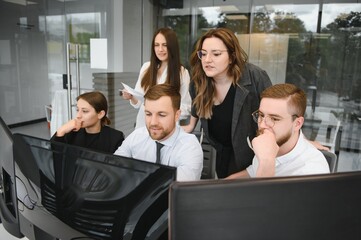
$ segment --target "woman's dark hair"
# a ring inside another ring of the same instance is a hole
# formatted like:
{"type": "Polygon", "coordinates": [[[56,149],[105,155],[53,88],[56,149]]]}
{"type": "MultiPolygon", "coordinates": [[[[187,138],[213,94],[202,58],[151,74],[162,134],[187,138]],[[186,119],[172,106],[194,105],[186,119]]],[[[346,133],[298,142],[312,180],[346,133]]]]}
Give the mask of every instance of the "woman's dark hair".
{"type": "Polygon", "coordinates": [[[179,45],[176,33],[172,29],[168,28],[159,28],[154,34],[152,42],[151,53],[150,66],[145,72],[142,78],[141,85],[145,92],[152,86],[157,85],[157,71],[160,66],[161,62],[156,56],[154,48],[155,44],[155,39],[158,34],[162,34],[166,40],[167,45],[168,59],[168,63],[167,72],[168,74],[165,82],[172,85],[176,87],[180,90],[181,82],[181,67],[182,67],[180,58],[179,45]]]}
{"type": "Polygon", "coordinates": [[[80,95],[76,98],[77,102],[79,99],[82,99],[89,103],[95,110],[98,113],[102,111],[102,109],[105,113],[104,117],[101,120],[101,122],[102,126],[106,125],[110,125],[111,123],[110,119],[107,117],[108,107],[107,99],[105,97],[101,92],[95,91],[93,92],[87,92],[80,95]]]}

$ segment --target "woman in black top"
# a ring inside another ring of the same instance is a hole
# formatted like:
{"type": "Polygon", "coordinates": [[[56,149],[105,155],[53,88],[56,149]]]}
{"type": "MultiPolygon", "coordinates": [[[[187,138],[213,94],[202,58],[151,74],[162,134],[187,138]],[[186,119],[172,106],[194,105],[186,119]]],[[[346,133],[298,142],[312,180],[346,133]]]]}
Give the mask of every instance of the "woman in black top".
{"type": "Polygon", "coordinates": [[[88,92],[77,96],[77,113],[76,118],[73,119],[61,126],[53,136],[51,140],[65,143],[100,151],[108,153],[114,153],[117,148],[121,145],[124,139],[124,133],[108,126],[111,122],[107,116],[108,105],[105,96],[99,92],[88,92]]]}
{"type": "Polygon", "coordinates": [[[208,139],[210,143],[216,150],[216,170],[218,178],[224,178],[233,173],[243,170],[251,164],[254,154],[247,144],[247,136],[252,140],[256,135],[257,125],[253,120],[251,114],[259,108],[259,95],[263,90],[272,85],[268,75],[265,71],[247,61],[247,55],[241,47],[235,34],[227,28],[216,28],[208,31],[199,39],[191,56],[190,60],[192,71],[190,87],[190,94],[192,98],[192,104],[190,124],[183,127],[185,131],[192,132],[199,119],[205,135],[208,139]]]}

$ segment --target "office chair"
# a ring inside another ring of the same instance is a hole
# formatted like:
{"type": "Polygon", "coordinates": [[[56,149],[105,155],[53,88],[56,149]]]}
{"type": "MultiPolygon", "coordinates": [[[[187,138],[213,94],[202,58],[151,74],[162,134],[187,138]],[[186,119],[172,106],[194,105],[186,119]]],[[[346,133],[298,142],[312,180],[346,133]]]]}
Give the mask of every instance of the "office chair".
{"type": "Polygon", "coordinates": [[[336,171],[338,167],[338,160],[340,155],[341,141],[343,128],[340,125],[336,135],[335,140],[335,147],[334,151],[337,157],[336,163],[335,170],[336,171]]]}
{"type": "Polygon", "coordinates": [[[215,167],[215,159],[216,153],[215,149],[211,146],[207,138],[204,138],[204,135],[203,128],[199,127],[199,125],[197,125],[195,130],[192,133],[196,136],[200,143],[202,147],[204,157],[203,162],[203,167],[201,177],[201,179],[214,179],[216,178],[215,167]]]}
{"type": "Polygon", "coordinates": [[[325,157],[329,165],[330,171],[330,173],[333,173],[337,171],[337,164],[338,158],[336,154],[332,152],[323,150],[321,150],[321,151],[325,157]]]}

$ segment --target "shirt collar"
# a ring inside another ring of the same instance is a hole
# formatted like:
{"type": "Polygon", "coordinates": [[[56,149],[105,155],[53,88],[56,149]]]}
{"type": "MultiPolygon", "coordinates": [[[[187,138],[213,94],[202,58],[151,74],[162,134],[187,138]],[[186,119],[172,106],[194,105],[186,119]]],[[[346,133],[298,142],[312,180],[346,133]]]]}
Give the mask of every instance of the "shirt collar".
{"type": "Polygon", "coordinates": [[[175,130],[172,135],[165,140],[163,141],[158,141],[161,143],[166,146],[170,146],[169,147],[174,145],[179,134],[181,130],[181,128],[177,123],[175,129],[175,130]]]}

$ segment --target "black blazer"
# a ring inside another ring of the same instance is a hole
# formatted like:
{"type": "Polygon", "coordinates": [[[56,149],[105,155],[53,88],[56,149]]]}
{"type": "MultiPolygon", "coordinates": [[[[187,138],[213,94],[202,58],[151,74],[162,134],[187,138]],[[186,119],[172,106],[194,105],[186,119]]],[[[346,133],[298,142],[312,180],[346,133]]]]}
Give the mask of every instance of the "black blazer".
{"type": "MultiPolygon", "coordinates": [[[[248,147],[247,140],[247,136],[249,136],[251,141],[255,137],[258,127],[252,118],[251,114],[259,108],[260,100],[260,95],[263,90],[272,85],[269,77],[266,71],[250,63],[246,63],[245,67],[242,73],[242,75],[237,84],[234,102],[231,131],[233,152],[234,152],[236,168],[230,170],[229,174],[243,170],[252,164],[252,160],[254,156],[253,151],[248,147]]],[[[205,135],[208,139],[210,143],[216,150],[219,155],[222,151],[222,146],[209,136],[208,122],[207,119],[201,118],[200,121],[205,135]]],[[[193,100],[196,96],[194,82],[192,81],[190,85],[190,94],[193,100]]],[[[192,104],[192,110],[191,112],[192,116],[198,118],[195,107],[192,104]]]]}
{"type": "Polygon", "coordinates": [[[52,136],[51,141],[56,141],[87,148],[94,150],[101,151],[107,153],[114,153],[117,149],[122,143],[124,139],[124,135],[123,132],[119,131],[108,126],[103,126],[98,137],[93,141],[89,141],[89,137],[84,128],[82,128],[77,132],[72,131],[66,134],[62,137],[56,137],[56,133],[52,136]]]}

